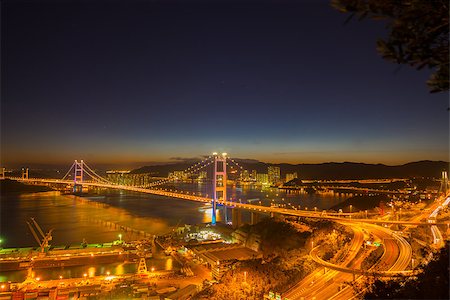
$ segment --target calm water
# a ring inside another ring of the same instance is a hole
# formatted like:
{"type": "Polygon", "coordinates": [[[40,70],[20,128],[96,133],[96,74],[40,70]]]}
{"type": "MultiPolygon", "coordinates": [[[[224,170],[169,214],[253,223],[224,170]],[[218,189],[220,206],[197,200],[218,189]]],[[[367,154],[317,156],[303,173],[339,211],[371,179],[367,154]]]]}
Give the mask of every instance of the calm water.
{"type": "MultiPolygon", "coordinates": [[[[178,224],[190,224],[210,222],[211,218],[211,209],[204,209],[203,204],[189,201],[169,198],[160,196],[110,190],[91,190],[88,196],[82,198],[71,195],[51,195],[43,193],[7,196],[1,197],[0,203],[1,217],[0,235],[3,240],[2,247],[14,247],[37,246],[36,242],[29,231],[26,222],[30,217],[34,217],[45,231],[54,228],[52,245],[80,244],[84,239],[89,243],[111,242],[116,239],[120,231],[113,227],[104,226],[104,222],[110,222],[155,234],[162,234],[170,231],[172,227],[178,224]]],[[[331,193],[323,194],[309,194],[301,192],[286,192],[273,188],[264,189],[252,187],[245,187],[241,188],[229,187],[228,196],[241,201],[257,204],[261,201],[262,205],[279,204],[289,204],[302,207],[326,209],[348,198],[331,193]]],[[[208,195],[208,184],[181,184],[176,187],[184,190],[199,191],[208,195]]],[[[223,208],[219,208],[218,219],[223,220],[223,208]]]]}
{"type": "MultiPolygon", "coordinates": [[[[117,227],[104,225],[109,222],[154,234],[163,234],[171,231],[174,226],[185,224],[207,223],[211,221],[211,210],[206,208],[200,203],[152,195],[110,190],[91,190],[87,196],[82,198],[71,195],[60,195],[45,193],[3,196],[0,203],[1,217],[0,235],[3,241],[2,247],[15,247],[38,246],[25,222],[33,216],[45,231],[54,228],[52,245],[78,245],[85,239],[87,243],[99,243],[110,242],[118,238],[118,234],[122,234],[125,240],[131,240],[139,237],[122,232],[117,227]]],[[[264,206],[272,203],[298,205],[302,207],[326,209],[346,199],[332,193],[311,195],[300,192],[286,192],[273,188],[264,189],[253,187],[245,187],[241,188],[229,187],[228,196],[243,202],[249,201],[256,204],[260,201],[264,206]]],[[[78,277],[85,273],[98,275],[104,274],[108,271],[114,274],[134,272],[136,268],[136,264],[110,264],[85,267],[72,267],[63,269],[47,270],[45,276],[56,279],[61,275],[65,278],[78,277]]],[[[178,184],[176,188],[210,194],[207,184],[178,184]]],[[[0,281],[10,280],[17,281],[25,277],[25,272],[8,272],[8,274],[0,274],[0,281]]],[[[172,269],[172,262],[166,259],[157,260],[153,259],[150,263],[159,269],[172,269]]],[[[224,211],[221,206],[218,213],[218,221],[224,221],[224,211]]],[[[244,214],[243,218],[249,218],[244,214]]]]}

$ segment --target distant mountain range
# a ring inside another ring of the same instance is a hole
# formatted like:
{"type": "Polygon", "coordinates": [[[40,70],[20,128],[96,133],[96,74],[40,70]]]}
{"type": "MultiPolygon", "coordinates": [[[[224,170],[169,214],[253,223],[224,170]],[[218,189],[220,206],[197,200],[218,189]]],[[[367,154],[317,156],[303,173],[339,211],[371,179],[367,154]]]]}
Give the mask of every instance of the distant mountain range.
{"type": "MultiPolygon", "coordinates": [[[[249,171],[255,170],[259,173],[267,173],[268,166],[280,166],[282,179],[288,173],[292,173],[297,172],[299,179],[343,180],[348,179],[362,179],[395,178],[428,177],[436,178],[440,178],[443,170],[449,171],[449,162],[439,161],[423,161],[413,162],[401,165],[391,166],[380,164],[372,164],[348,162],[338,163],[333,162],[316,164],[273,164],[250,160],[235,159],[241,166],[249,171]]],[[[170,164],[146,166],[133,170],[132,173],[151,173],[156,176],[167,176],[169,172],[180,170],[184,170],[193,164],[193,160],[170,164]]]]}

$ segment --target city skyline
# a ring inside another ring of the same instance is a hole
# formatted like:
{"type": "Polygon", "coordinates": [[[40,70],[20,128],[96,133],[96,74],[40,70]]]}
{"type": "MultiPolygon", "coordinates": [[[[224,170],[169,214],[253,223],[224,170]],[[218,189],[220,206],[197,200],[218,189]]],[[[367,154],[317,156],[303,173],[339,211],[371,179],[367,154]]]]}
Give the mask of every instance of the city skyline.
{"type": "Polygon", "coordinates": [[[110,2],[31,3],[7,2],[3,10],[2,93],[1,165],[40,164],[69,164],[74,158],[96,163],[140,166],[155,162],[177,161],[174,157],[187,158],[223,151],[240,158],[250,158],[271,163],[313,163],[350,161],[393,165],[422,160],[448,160],[448,93],[430,94],[425,83],[430,71],[417,71],[407,66],[401,67],[383,60],[376,51],[376,39],[386,34],[383,23],[368,20],[343,24],[346,16],[333,9],[327,1],[286,1],[278,3],[226,2],[151,2],[110,2]]]}

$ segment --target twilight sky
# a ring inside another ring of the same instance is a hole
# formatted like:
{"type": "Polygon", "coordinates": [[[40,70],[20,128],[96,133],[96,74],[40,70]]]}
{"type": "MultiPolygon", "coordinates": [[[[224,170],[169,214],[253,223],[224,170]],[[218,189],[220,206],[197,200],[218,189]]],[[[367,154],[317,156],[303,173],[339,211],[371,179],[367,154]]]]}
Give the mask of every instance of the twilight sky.
{"type": "Polygon", "coordinates": [[[395,164],[424,159],[448,160],[449,130],[448,93],[430,94],[425,83],[430,73],[384,61],[375,50],[376,39],[386,34],[383,24],[370,20],[342,25],[347,16],[331,8],[328,1],[169,1],[7,1],[2,1],[2,42],[1,165],[8,166],[29,163],[70,163],[75,159],[84,159],[90,163],[142,164],[157,161],[168,161],[174,157],[192,157],[224,150],[234,157],[259,159],[268,162],[305,162],[350,161],[395,164]]]}

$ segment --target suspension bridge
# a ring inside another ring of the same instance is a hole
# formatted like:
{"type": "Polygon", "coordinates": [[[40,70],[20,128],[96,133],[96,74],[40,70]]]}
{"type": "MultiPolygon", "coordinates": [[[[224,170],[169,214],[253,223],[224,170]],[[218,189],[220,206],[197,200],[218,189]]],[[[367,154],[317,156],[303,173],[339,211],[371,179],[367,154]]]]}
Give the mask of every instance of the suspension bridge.
{"type": "MultiPolygon", "coordinates": [[[[380,219],[355,218],[358,214],[357,212],[351,213],[301,210],[296,208],[290,208],[270,207],[249,203],[245,203],[227,197],[227,166],[232,164],[238,168],[238,170],[249,172],[233,159],[227,156],[227,153],[215,153],[194,164],[181,172],[187,175],[193,175],[206,168],[212,165],[212,197],[197,192],[183,191],[166,188],[163,186],[176,180],[176,176],[170,176],[142,186],[133,186],[114,183],[103,177],[97,173],[82,160],[81,161],[75,160],[67,172],[61,179],[35,178],[29,177],[29,173],[28,169],[22,169],[22,177],[2,177],[31,184],[61,184],[73,186],[73,192],[81,192],[84,187],[96,187],[129,191],[141,193],[151,194],[192,201],[200,202],[212,205],[211,212],[211,224],[215,225],[217,221],[217,207],[220,205],[231,209],[232,214],[231,219],[234,228],[241,225],[241,210],[251,211],[251,224],[257,223],[261,215],[305,217],[311,218],[324,219],[336,221],[343,220],[354,222],[364,222],[376,224],[430,225],[430,222],[408,221],[400,221],[380,219]]],[[[225,221],[228,222],[228,217],[225,212],[225,221]]]]}

